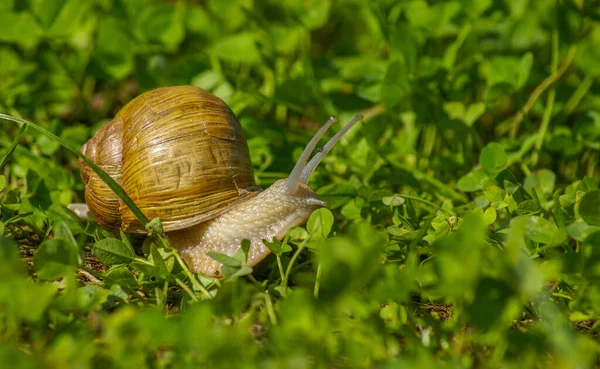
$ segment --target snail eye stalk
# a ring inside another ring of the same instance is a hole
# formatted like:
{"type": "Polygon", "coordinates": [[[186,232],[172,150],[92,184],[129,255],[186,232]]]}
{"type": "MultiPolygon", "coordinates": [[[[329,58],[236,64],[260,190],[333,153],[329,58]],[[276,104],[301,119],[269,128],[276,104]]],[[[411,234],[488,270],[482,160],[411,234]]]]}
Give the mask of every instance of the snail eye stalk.
{"type": "Polygon", "coordinates": [[[318,166],[322,160],[330,151],[334,146],[346,132],[352,128],[355,124],[363,119],[363,114],[358,114],[348,123],[333,137],[327,142],[327,144],[320,149],[318,151],[310,161],[304,168],[300,177],[300,183],[307,184],[312,174],[318,166]]]}
{"type": "Polygon", "coordinates": [[[330,126],[337,121],[337,117],[331,117],[319,130],[307,145],[298,161],[287,179],[287,189],[288,193],[293,193],[296,189],[299,183],[307,184],[311,176],[322,160],[329,152],[346,132],[352,128],[355,124],[363,119],[363,114],[358,114],[333,137],[328,141],[326,145],[319,149],[312,159],[308,161],[318,142],[330,126]]]}
{"type": "Polygon", "coordinates": [[[310,141],[305,148],[293,169],[288,177],[287,182],[287,192],[291,193],[295,192],[301,176],[305,168],[309,158],[321,138],[331,125],[337,121],[337,117],[331,117],[319,130],[310,141]]]}

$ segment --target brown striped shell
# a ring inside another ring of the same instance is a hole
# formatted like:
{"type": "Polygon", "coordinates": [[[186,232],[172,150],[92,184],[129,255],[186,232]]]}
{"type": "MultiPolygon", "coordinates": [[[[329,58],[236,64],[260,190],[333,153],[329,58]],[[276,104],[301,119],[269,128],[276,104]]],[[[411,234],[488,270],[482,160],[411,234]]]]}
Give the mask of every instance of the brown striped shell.
{"type": "MultiPolygon", "coordinates": [[[[160,217],[166,232],[181,229],[210,219],[221,213],[242,197],[254,191],[254,178],[247,144],[240,125],[235,116],[223,101],[206,91],[192,86],[176,86],[156,89],[140,95],[125,106],[114,119],[103,126],[83,147],[82,152],[116,180],[149,219],[160,217]]],[[[131,212],[90,168],[82,163],[82,176],[86,185],[85,198],[91,213],[99,224],[111,230],[122,229],[128,232],[143,233],[144,228],[131,212]]]]}

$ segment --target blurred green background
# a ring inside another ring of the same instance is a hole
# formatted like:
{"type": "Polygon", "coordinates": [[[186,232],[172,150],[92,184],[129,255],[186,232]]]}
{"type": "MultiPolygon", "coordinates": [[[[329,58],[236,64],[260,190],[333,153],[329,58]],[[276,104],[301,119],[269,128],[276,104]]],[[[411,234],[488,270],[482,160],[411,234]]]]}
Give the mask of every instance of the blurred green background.
{"type": "MultiPolygon", "coordinates": [[[[180,368],[184,367],[363,368],[577,368],[598,367],[600,300],[600,200],[598,164],[600,145],[600,0],[327,1],[191,0],[0,0],[0,112],[34,121],[78,148],[131,98],[158,86],[192,84],[207,89],[227,102],[244,126],[258,183],[265,187],[288,174],[313,132],[333,114],[341,118],[335,129],[361,111],[366,121],[351,131],[325,160],[311,182],[336,217],[329,240],[314,221],[307,229],[313,240],[292,271],[289,291],[282,289],[274,260],[258,276],[209,285],[216,299],[194,302],[176,285],[177,270],[161,273],[133,266],[104,266],[89,258],[89,241],[107,236],[72,219],[63,207],[83,198],[76,156],[32,128],[26,131],[1,171],[0,326],[0,366],[16,368],[180,368]]],[[[0,126],[0,154],[8,154],[21,127],[5,121],[0,126]]],[[[283,251],[282,262],[289,263],[291,254],[283,251]]]]}

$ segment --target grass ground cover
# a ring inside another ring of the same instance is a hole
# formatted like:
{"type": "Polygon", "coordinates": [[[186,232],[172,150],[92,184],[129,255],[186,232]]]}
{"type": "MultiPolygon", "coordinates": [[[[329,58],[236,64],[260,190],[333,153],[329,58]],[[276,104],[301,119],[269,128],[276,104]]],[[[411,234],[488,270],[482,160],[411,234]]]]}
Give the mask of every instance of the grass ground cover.
{"type": "Polygon", "coordinates": [[[25,368],[599,368],[600,266],[600,91],[597,81],[600,74],[600,12],[597,0],[325,1],[251,1],[0,0],[0,114],[37,123],[37,127],[1,118],[0,149],[0,367],[25,368]],[[314,213],[306,225],[292,230],[282,242],[269,243],[273,256],[252,270],[244,265],[243,252],[229,262],[228,277],[221,280],[193,276],[158,232],[147,239],[106,232],[92,220],[82,222],[66,209],[69,203],[84,201],[76,151],[135,95],[160,86],[194,84],[222,98],[238,116],[246,134],[257,183],[264,188],[288,174],[311,135],[333,114],[345,123],[360,111],[366,118],[337,145],[311,179],[311,186],[329,206],[314,213]]]}

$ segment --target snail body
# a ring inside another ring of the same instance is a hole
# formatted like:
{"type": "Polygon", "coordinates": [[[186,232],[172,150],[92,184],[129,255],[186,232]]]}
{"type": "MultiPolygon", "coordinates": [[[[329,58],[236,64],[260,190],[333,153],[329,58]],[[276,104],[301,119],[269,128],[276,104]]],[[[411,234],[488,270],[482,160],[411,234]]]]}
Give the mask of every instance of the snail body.
{"type": "Polygon", "coordinates": [[[302,185],[293,193],[287,192],[285,180],[279,180],[258,195],[241,202],[219,216],[207,221],[188,228],[168,233],[169,239],[178,250],[192,271],[216,277],[220,276],[220,263],[206,255],[207,251],[217,252],[229,255],[233,255],[240,245],[243,239],[248,239],[251,246],[248,253],[248,265],[253,266],[266,257],[271,251],[264,245],[263,240],[271,241],[273,237],[281,240],[290,228],[304,224],[313,211],[325,205],[308,186],[302,185]],[[200,247],[196,245],[210,245],[210,247],[200,247]]]}
{"type": "MultiPolygon", "coordinates": [[[[118,182],[141,210],[149,219],[160,217],[166,233],[172,244],[180,253],[192,272],[221,278],[220,263],[205,255],[210,251],[232,255],[238,250],[243,239],[250,240],[248,263],[252,267],[270,253],[262,241],[274,238],[282,239],[290,228],[303,224],[313,211],[325,205],[307,185],[308,179],[321,160],[345,132],[362,117],[358,116],[349,123],[308,162],[309,158],[320,138],[335,119],[331,118],[319,131],[307,146],[289,177],[278,181],[264,191],[256,187],[248,149],[241,127],[235,116],[223,101],[208,92],[194,86],[176,86],[156,89],[138,96],[124,107],[113,120],[104,125],[83,147],[82,152],[118,182]]],[[[85,196],[87,207],[98,223],[108,229],[136,233],[146,232],[143,225],[96,174],[82,162],[81,174],[85,184],[85,196]]]]}

